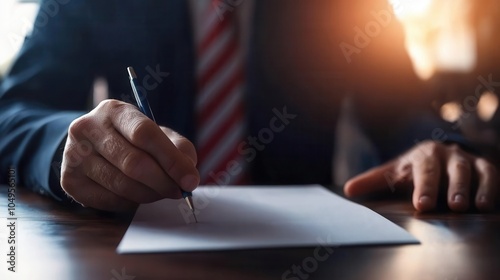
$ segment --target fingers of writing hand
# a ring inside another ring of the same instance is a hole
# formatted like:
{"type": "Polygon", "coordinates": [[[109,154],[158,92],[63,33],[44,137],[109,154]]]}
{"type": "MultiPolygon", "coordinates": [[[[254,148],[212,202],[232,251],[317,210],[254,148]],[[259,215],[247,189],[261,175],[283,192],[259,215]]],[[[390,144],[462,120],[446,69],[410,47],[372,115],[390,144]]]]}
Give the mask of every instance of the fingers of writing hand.
{"type": "Polygon", "coordinates": [[[128,200],[112,192],[93,181],[84,175],[85,174],[72,174],[72,176],[67,176],[63,179],[64,183],[62,184],[63,188],[70,197],[85,207],[90,207],[101,210],[110,211],[128,211],[133,210],[137,207],[137,203],[128,200]]]}
{"type": "MultiPolygon", "coordinates": [[[[89,141],[103,156],[130,177],[151,186],[157,178],[153,176],[145,176],[152,173],[160,174],[154,170],[160,168],[165,175],[164,180],[157,181],[156,185],[171,186],[173,183],[165,184],[165,181],[173,180],[177,185],[188,191],[192,191],[199,183],[199,175],[191,159],[176,147],[155,123],[142,114],[133,105],[114,100],[107,100],[102,102],[91,112],[73,122],[69,129],[69,135],[79,142],[89,141]],[[154,162],[158,165],[155,169],[154,162]]],[[[166,191],[157,190],[162,194],[166,191]]]]}
{"type": "Polygon", "coordinates": [[[141,183],[134,180],[123,173],[101,156],[97,155],[92,155],[83,165],[83,171],[86,176],[93,181],[104,188],[105,188],[123,198],[136,203],[150,203],[161,199],[165,197],[164,195],[160,194],[151,188],[141,183]]]}
{"type": "MultiPolygon", "coordinates": [[[[68,140],[65,150],[65,157],[70,158],[72,154],[77,157],[81,158],[81,164],[87,163],[82,167],[88,167],[89,164],[93,164],[95,157],[85,154],[78,154],[82,143],[89,143],[92,153],[98,153],[119,170],[126,176],[137,182],[144,184],[165,197],[179,197],[180,193],[178,185],[167,175],[151,155],[136,147],[130,143],[111,126],[102,125],[94,118],[87,116],[74,121],[70,127],[69,131],[68,140]]],[[[99,172],[95,168],[94,171],[99,172]]]]}
{"type": "Polygon", "coordinates": [[[153,156],[160,165],[166,174],[174,180],[180,187],[186,191],[191,191],[195,189],[199,183],[199,174],[191,159],[189,158],[177,148],[156,124],[141,113],[133,106],[119,101],[110,101],[102,105],[107,111],[111,112],[112,117],[111,121],[116,130],[131,144],[153,156]]]}

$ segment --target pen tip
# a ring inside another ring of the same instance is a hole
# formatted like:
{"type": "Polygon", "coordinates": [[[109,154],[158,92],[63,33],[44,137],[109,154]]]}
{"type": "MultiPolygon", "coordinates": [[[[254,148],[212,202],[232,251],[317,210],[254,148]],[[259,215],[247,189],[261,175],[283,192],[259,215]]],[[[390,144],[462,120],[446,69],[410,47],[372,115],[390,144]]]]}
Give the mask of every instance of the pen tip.
{"type": "Polygon", "coordinates": [[[133,68],[131,67],[127,67],[127,70],[129,74],[129,77],[133,79],[137,78],[137,77],[133,68]]]}

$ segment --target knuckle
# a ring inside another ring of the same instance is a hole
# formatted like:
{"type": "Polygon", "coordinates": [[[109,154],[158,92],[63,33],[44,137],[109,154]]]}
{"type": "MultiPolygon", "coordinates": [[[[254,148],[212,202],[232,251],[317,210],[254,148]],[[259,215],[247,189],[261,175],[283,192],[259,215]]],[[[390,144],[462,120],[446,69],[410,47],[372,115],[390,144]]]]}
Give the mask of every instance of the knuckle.
{"type": "Polygon", "coordinates": [[[112,156],[113,157],[123,154],[125,151],[125,147],[124,143],[117,138],[112,135],[109,135],[103,139],[101,143],[103,151],[104,152],[112,156]]]}
{"type": "Polygon", "coordinates": [[[139,118],[144,115],[138,110],[138,108],[133,105],[119,101],[117,101],[121,103],[116,105],[115,105],[111,111],[119,118],[121,124],[124,125],[128,123],[132,120],[139,118]]]}
{"type": "Polygon", "coordinates": [[[411,166],[412,162],[411,160],[413,152],[411,152],[411,151],[397,157],[395,161],[397,166],[404,166],[408,165],[411,166]]]}
{"type": "Polygon", "coordinates": [[[497,173],[497,168],[492,164],[486,160],[481,158],[477,159],[476,163],[479,169],[480,169],[485,173],[489,175],[497,173]]]}
{"type": "Polygon", "coordinates": [[[470,172],[471,168],[470,162],[463,158],[459,158],[454,165],[454,168],[458,170],[460,172],[470,172]]]}
{"type": "Polygon", "coordinates": [[[439,158],[434,154],[430,154],[428,155],[422,156],[420,161],[418,163],[427,169],[428,168],[435,168],[439,163],[439,158]]]}
{"type": "Polygon", "coordinates": [[[129,122],[130,128],[130,140],[132,144],[136,146],[141,147],[145,145],[149,136],[151,130],[155,129],[154,124],[154,123],[145,120],[141,118],[131,118],[131,121],[129,122]]]}
{"type": "Polygon", "coordinates": [[[122,173],[108,166],[104,168],[103,168],[101,172],[99,174],[100,179],[100,183],[107,189],[114,193],[118,193],[116,192],[119,191],[125,180],[125,176],[122,173]]]}
{"type": "Polygon", "coordinates": [[[461,155],[462,151],[461,147],[457,144],[451,144],[448,149],[453,153],[460,153],[461,155]]]}
{"type": "Polygon", "coordinates": [[[98,110],[112,111],[114,110],[123,104],[122,102],[114,99],[108,99],[101,101],[99,105],[95,108],[98,110]]]}
{"type": "Polygon", "coordinates": [[[412,164],[404,161],[397,160],[395,165],[392,169],[391,172],[396,173],[407,173],[412,171],[412,164]]]}
{"type": "Polygon", "coordinates": [[[435,148],[433,147],[437,147],[440,145],[436,142],[431,140],[427,140],[420,142],[420,146],[426,149],[435,148]]]}
{"type": "Polygon", "coordinates": [[[140,154],[134,151],[129,151],[131,152],[127,152],[123,158],[121,171],[127,176],[133,179],[139,179],[141,174],[140,168],[139,168],[141,164],[142,158],[140,154]]]}
{"type": "Polygon", "coordinates": [[[86,169],[85,175],[90,178],[94,178],[96,182],[102,185],[106,185],[109,180],[111,173],[107,165],[102,163],[103,162],[96,161],[98,162],[94,162],[89,166],[91,166],[87,171],[86,169]]]}
{"type": "Polygon", "coordinates": [[[69,134],[74,136],[81,135],[83,131],[88,129],[93,126],[94,122],[89,116],[81,116],[71,122],[68,128],[68,132],[69,134]]]}
{"type": "Polygon", "coordinates": [[[76,143],[73,141],[67,141],[67,142],[64,148],[63,153],[63,158],[65,158],[73,156],[77,151],[76,147],[76,143]]]}
{"type": "Polygon", "coordinates": [[[429,154],[434,156],[440,153],[443,147],[442,144],[435,142],[432,141],[428,143],[426,145],[429,154]]]}
{"type": "Polygon", "coordinates": [[[435,141],[427,140],[423,142],[422,142],[420,146],[418,146],[414,149],[414,153],[418,155],[414,156],[417,162],[427,161],[428,158],[434,158],[438,157],[442,154],[443,146],[444,145],[435,141]]]}
{"type": "Polygon", "coordinates": [[[83,159],[79,154],[76,145],[72,144],[70,145],[66,145],[66,146],[63,153],[62,163],[61,168],[66,172],[70,170],[71,168],[75,168],[79,166],[82,163],[83,159]]]}
{"type": "Polygon", "coordinates": [[[119,119],[124,113],[136,108],[132,105],[118,100],[112,99],[109,99],[102,101],[95,109],[96,112],[105,116],[105,123],[110,126],[112,125],[110,121],[109,120],[110,117],[114,118],[118,117],[119,119]]]}
{"type": "Polygon", "coordinates": [[[426,147],[427,148],[433,148],[439,146],[437,142],[430,140],[426,140],[422,142],[422,146],[426,147]]]}
{"type": "Polygon", "coordinates": [[[428,140],[423,142],[422,142],[414,147],[411,151],[410,156],[410,161],[420,163],[427,160],[427,158],[432,157],[434,157],[440,149],[440,144],[433,141],[428,140]]]}
{"type": "Polygon", "coordinates": [[[428,165],[432,165],[434,167],[439,166],[442,160],[440,160],[442,159],[436,156],[437,155],[433,155],[428,157],[427,156],[426,161],[428,165]]]}
{"type": "Polygon", "coordinates": [[[423,175],[425,175],[429,177],[437,177],[438,175],[438,169],[434,167],[436,166],[434,165],[425,165],[423,168],[422,173],[423,171],[423,175]]]}
{"type": "Polygon", "coordinates": [[[409,154],[408,161],[412,163],[422,164],[424,163],[427,156],[426,153],[419,149],[415,149],[410,155],[409,154]]]}

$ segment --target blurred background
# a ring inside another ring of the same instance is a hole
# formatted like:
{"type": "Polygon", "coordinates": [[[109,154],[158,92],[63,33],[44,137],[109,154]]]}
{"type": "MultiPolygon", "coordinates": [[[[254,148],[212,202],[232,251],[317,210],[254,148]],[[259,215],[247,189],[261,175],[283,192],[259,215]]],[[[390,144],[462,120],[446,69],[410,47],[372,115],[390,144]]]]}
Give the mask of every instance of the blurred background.
{"type": "Polygon", "coordinates": [[[500,2],[493,0],[390,0],[396,15],[402,24],[405,32],[406,40],[406,48],[412,60],[415,72],[422,79],[430,86],[435,101],[433,105],[444,120],[455,123],[452,127],[460,130],[486,154],[490,155],[492,160],[498,162],[500,147],[499,135],[500,129],[500,119],[498,107],[498,88],[500,84],[500,70],[498,44],[499,40],[497,35],[500,30],[500,2]]]}
{"type": "MultiPolygon", "coordinates": [[[[492,0],[388,0],[392,6],[395,14],[401,23],[405,32],[406,48],[411,58],[415,72],[432,90],[433,106],[443,119],[454,124],[454,128],[463,132],[467,138],[475,143],[494,160],[498,161],[500,148],[500,119],[498,93],[496,87],[500,86],[500,56],[497,50],[498,32],[500,28],[500,1],[492,0]]],[[[38,7],[37,0],[0,0],[0,79],[8,70],[26,35],[30,33],[38,7]]]]}
{"type": "Polygon", "coordinates": [[[0,5],[0,77],[4,75],[16,54],[21,47],[24,40],[25,36],[31,32],[36,14],[38,9],[38,0],[1,0],[0,5]]]}

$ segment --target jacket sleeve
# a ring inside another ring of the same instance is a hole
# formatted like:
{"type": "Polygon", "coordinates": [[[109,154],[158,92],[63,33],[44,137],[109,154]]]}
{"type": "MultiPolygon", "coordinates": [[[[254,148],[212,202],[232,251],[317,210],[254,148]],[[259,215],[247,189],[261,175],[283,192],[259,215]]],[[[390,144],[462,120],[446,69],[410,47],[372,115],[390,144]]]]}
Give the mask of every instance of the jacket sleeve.
{"type": "Polygon", "coordinates": [[[41,193],[50,195],[58,199],[65,199],[59,183],[59,167],[61,155],[60,149],[64,143],[69,125],[74,119],[85,113],[85,105],[89,95],[93,77],[91,73],[91,55],[85,35],[86,34],[83,15],[87,14],[81,1],[76,0],[53,7],[55,1],[41,1],[41,7],[36,18],[33,31],[27,38],[11,69],[0,86],[0,171],[0,183],[6,183],[7,168],[16,168],[17,184],[41,193]]]}

